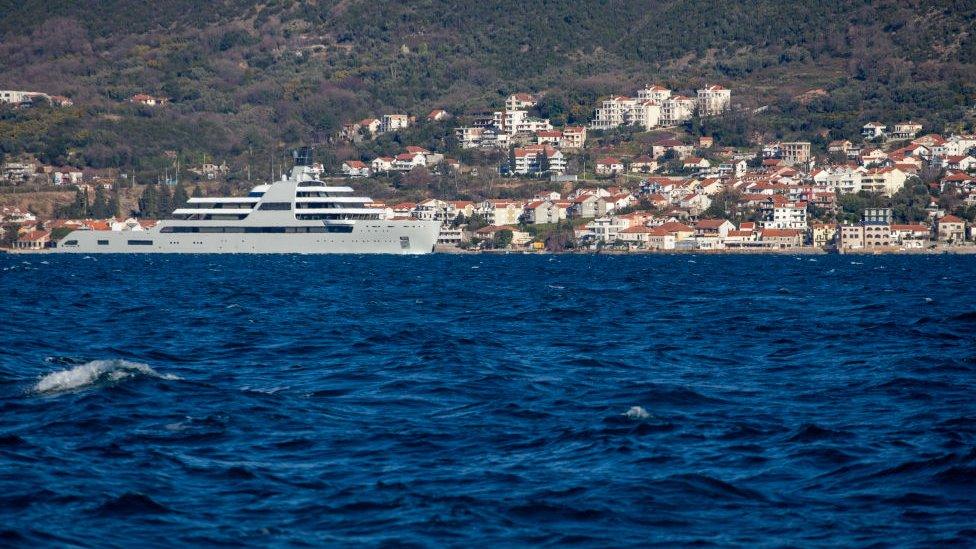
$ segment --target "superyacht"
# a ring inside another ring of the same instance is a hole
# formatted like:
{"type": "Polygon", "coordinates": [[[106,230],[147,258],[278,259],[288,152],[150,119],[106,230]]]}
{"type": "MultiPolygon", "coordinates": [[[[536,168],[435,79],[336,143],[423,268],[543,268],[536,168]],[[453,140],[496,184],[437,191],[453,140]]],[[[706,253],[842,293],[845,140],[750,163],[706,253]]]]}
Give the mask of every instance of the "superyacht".
{"type": "Polygon", "coordinates": [[[331,186],[319,181],[311,167],[311,158],[306,150],[296,155],[296,164],[288,175],[278,181],[254,187],[245,197],[193,197],[185,206],[174,210],[171,220],[164,220],[144,231],[106,231],[74,230],[56,243],[55,251],[65,253],[301,253],[309,254],[346,253],[425,254],[433,251],[439,232],[440,222],[408,219],[384,219],[384,209],[371,207],[371,198],[351,196],[353,189],[346,186],[331,186]]]}

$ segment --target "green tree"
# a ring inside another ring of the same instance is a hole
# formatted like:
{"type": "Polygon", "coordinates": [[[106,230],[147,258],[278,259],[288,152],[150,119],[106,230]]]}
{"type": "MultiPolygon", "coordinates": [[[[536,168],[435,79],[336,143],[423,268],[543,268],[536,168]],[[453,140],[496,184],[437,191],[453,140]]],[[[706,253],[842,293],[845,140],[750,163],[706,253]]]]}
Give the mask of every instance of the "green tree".
{"type": "Polygon", "coordinates": [[[173,203],[172,205],[174,209],[183,207],[188,201],[189,197],[187,193],[186,189],[181,182],[176,185],[174,190],[173,199],[173,203]]]}
{"type": "Polygon", "coordinates": [[[477,231],[477,230],[487,226],[488,222],[482,214],[475,213],[468,219],[467,226],[467,231],[472,232],[477,231]]]}
{"type": "Polygon", "coordinates": [[[575,247],[576,243],[574,227],[571,221],[567,220],[558,222],[555,228],[544,241],[545,247],[548,251],[557,252],[561,252],[575,247]]]}
{"type": "Polygon", "coordinates": [[[139,208],[140,216],[144,218],[154,218],[158,216],[159,210],[159,199],[157,185],[150,183],[144,190],[139,200],[139,208]]]}
{"type": "Polygon", "coordinates": [[[91,207],[91,216],[98,219],[109,217],[114,214],[111,209],[105,188],[101,185],[96,185],[95,194],[91,207]]]}
{"type": "Polygon", "coordinates": [[[110,206],[110,215],[115,217],[122,216],[122,212],[121,199],[119,191],[116,187],[112,193],[109,208],[110,206]]]}
{"type": "Polygon", "coordinates": [[[451,226],[456,229],[457,228],[465,223],[466,219],[463,212],[459,212],[452,222],[451,226]]]}
{"type": "Polygon", "coordinates": [[[18,237],[18,232],[19,226],[15,224],[8,224],[0,227],[0,247],[7,248],[11,247],[18,237]]]}
{"type": "Polygon", "coordinates": [[[153,217],[159,218],[167,216],[173,211],[173,196],[168,185],[161,185],[158,191],[158,208],[155,216],[153,217]]]}
{"type": "Polygon", "coordinates": [[[496,232],[493,239],[493,246],[497,249],[507,249],[512,244],[513,238],[513,231],[508,229],[503,229],[496,232]]]}

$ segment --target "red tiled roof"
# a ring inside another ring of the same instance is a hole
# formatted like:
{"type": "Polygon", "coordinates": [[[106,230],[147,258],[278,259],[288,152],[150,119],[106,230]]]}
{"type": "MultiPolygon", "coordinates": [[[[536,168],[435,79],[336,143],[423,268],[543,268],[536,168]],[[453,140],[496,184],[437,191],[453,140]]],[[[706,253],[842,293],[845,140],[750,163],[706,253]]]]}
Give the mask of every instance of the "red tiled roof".
{"type": "Polygon", "coordinates": [[[770,228],[768,229],[762,229],[761,233],[764,238],[767,236],[774,237],[796,237],[800,235],[801,231],[797,229],[776,229],[770,228]]]}
{"type": "Polygon", "coordinates": [[[702,219],[697,222],[696,228],[707,229],[717,229],[724,224],[729,222],[724,219],[702,219]]]}
{"type": "Polygon", "coordinates": [[[689,226],[679,222],[667,222],[659,226],[659,228],[670,233],[673,232],[694,232],[693,228],[689,226]]]}
{"type": "Polygon", "coordinates": [[[18,238],[19,241],[33,241],[42,240],[50,236],[50,231],[35,230],[27,233],[18,238]]]}

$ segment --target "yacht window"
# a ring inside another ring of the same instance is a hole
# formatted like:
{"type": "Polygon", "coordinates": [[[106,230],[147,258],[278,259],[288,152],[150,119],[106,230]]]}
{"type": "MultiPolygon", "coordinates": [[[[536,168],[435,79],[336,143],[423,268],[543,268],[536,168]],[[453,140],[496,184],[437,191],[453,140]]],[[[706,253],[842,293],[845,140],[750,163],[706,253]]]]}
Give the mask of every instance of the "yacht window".
{"type": "Polygon", "coordinates": [[[269,210],[280,211],[291,210],[291,206],[292,206],[290,202],[268,202],[266,203],[262,203],[259,208],[261,210],[269,210]]]}
{"type": "Polygon", "coordinates": [[[131,245],[152,245],[154,241],[150,240],[128,240],[128,244],[131,245]]]}
{"type": "Polygon", "coordinates": [[[98,240],[97,243],[99,245],[108,245],[110,241],[106,240],[98,240]]]}

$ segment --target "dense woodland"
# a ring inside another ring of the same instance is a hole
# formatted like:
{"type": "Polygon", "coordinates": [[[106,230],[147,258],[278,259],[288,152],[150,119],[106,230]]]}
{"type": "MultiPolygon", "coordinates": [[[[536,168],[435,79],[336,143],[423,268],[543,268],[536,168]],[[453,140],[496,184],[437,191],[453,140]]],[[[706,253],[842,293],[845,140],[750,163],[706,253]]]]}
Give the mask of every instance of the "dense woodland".
{"type": "Polygon", "coordinates": [[[173,164],[172,150],[188,164],[207,157],[230,164],[232,179],[270,172],[272,160],[280,165],[288,148],[300,143],[319,142],[325,160],[394,152],[402,141],[452,151],[450,126],[423,127],[355,151],[329,142],[342,123],[385,112],[407,112],[421,116],[436,106],[461,114],[500,106],[503,96],[514,91],[546,91],[539,113],[558,122],[587,122],[600,95],[628,92],[653,81],[687,92],[708,81],[733,87],[738,114],[688,128],[692,133],[717,135],[723,144],[747,144],[758,139],[802,137],[821,145],[830,139],[856,137],[861,124],[871,119],[893,122],[912,118],[923,123],[927,132],[970,128],[976,89],[976,3],[956,0],[826,0],[788,3],[771,0],[625,0],[520,2],[472,0],[267,2],[172,0],[157,2],[74,0],[0,2],[0,89],[28,89],[71,97],[74,107],[0,108],[0,154],[34,153],[47,164],[118,168],[150,180],[173,164]],[[138,92],[169,97],[172,102],[164,108],[141,107],[125,101],[138,92]]]}

